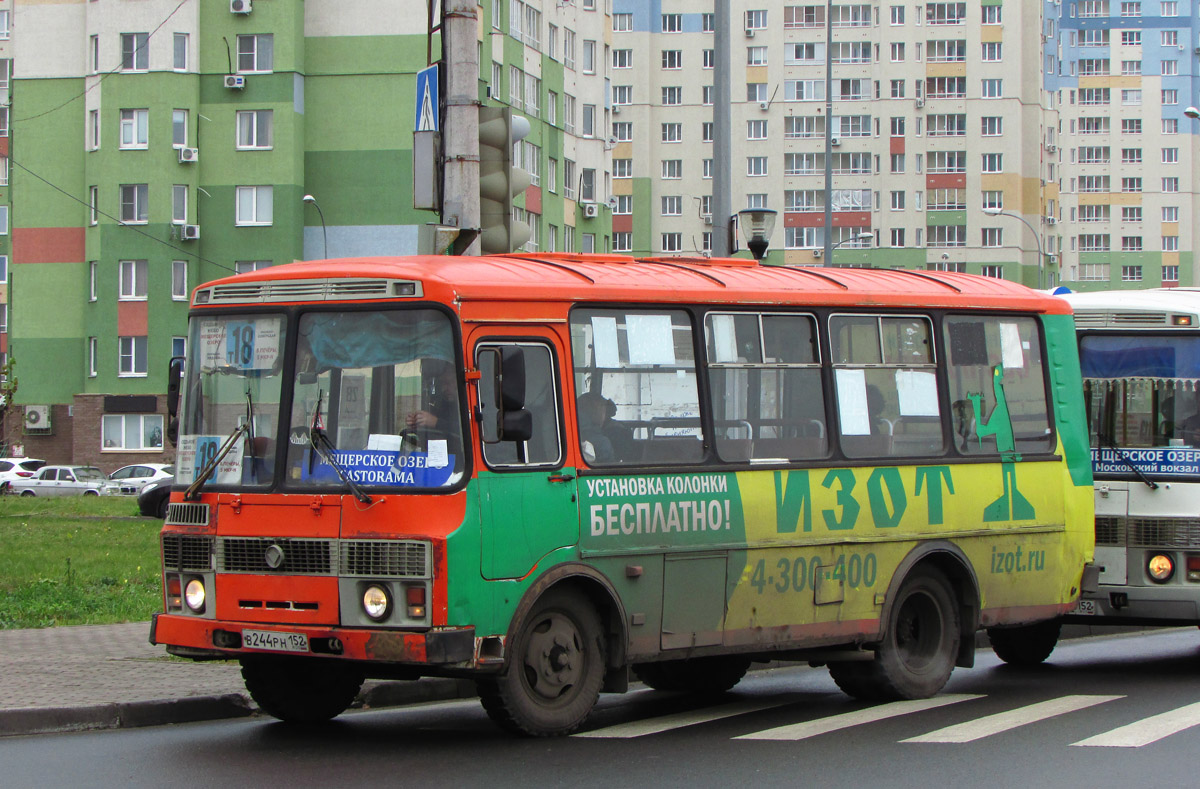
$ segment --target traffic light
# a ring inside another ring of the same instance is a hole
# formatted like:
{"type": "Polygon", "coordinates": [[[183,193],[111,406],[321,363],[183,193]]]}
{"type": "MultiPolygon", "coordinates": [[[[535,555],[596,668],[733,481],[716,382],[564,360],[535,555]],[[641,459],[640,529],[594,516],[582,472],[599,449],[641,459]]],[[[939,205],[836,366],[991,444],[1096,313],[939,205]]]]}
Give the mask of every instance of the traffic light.
{"type": "Polygon", "coordinates": [[[522,193],[530,183],[529,173],[513,165],[513,147],[530,132],[529,120],[519,115],[513,115],[510,109],[494,107],[479,107],[480,208],[481,250],[484,254],[508,253],[525,244],[531,238],[528,224],[513,219],[513,198],[522,193]]]}

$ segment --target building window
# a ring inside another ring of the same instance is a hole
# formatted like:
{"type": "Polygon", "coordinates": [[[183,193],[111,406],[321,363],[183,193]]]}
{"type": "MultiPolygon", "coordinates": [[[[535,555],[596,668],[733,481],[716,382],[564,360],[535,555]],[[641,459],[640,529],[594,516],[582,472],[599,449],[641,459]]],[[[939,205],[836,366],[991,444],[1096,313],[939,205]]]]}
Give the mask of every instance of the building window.
{"type": "Polygon", "coordinates": [[[710,49],[704,49],[702,52],[702,68],[710,70],[714,68],[715,58],[714,50],[710,49]]]}
{"type": "Polygon", "coordinates": [[[272,260],[244,260],[240,261],[235,261],[235,272],[239,274],[252,272],[268,268],[272,266],[272,260]]]}
{"type": "Polygon", "coordinates": [[[273,148],[273,110],[248,110],[236,112],[236,148],[243,150],[259,150],[273,148]]]}
{"type": "Polygon", "coordinates": [[[746,176],[751,177],[767,176],[768,172],[768,157],[764,156],[754,156],[752,157],[747,157],[747,167],[746,176]]]}
{"type": "Polygon", "coordinates": [[[126,72],[139,71],[143,72],[148,70],[148,33],[121,33],[122,57],[121,70],[126,72]]]}
{"type": "Polygon", "coordinates": [[[1000,279],[1004,278],[1002,265],[983,265],[981,268],[981,276],[990,277],[1000,279]]]}
{"type": "Polygon", "coordinates": [[[1161,162],[1164,164],[1174,164],[1179,162],[1179,148],[1170,147],[1161,149],[1161,162]]]}
{"type": "Polygon", "coordinates": [[[661,165],[661,175],[662,179],[667,180],[682,179],[682,160],[674,159],[676,160],[662,160],[661,165]]]}
{"type": "Polygon", "coordinates": [[[1179,252],[1179,237],[1175,235],[1161,236],[1161,250],[1164,252],[1179,252]]]}
{"type": "Polygon", "coordinates": [[[1161,191],[1164,193],[1175,193],[1179,192],[1179,177],[1163,177],[1161,183],[1161,191]]]}
{"type": "Polygon", "coordinates": [[[145,376],[147,372],[147,336],[137,337],[119,337],[119,376],[125,377],[136,376],[145,376]]]}
{"type": "Polygon", "coordinates": [[[1163,222],[1179,222],[1179,206],[1162,206],[1161,216],[1163,222]]]}
{"type": "Polygon", "coordinates": [[[596,42],[592,40],[584,40],[582,52],[582,72],[586,74],[595,74],[595,60],[596,42]]]}
{"type": "Polygon", "coordinates": [[[613,252],[632,252],[632,232],[625,231],[623,232],[614,232],[612,236],[613,252]]]}
{"type": "Polygon", "coordinates": [[[235,225],[271,225],[273,221],[273,186],[237,186],[236,191],[236,208],[235,225]]]}
{"type": "Polygon", "coordinates": [[[88,377],[96,377],[98,374],[98,337],[88,337],[88,377]]]}
{"type": "Polygon", "coordinates": [[[668,14],[661,14],[661,33],[682,33],[682,14],[678,13],[670,13],[668,14]]]}
{"type": "Polygon", "coordinates": [[[144,224],[148,222],[148,184],[124,184],[119,186],[120,196],[120,220],[125,223],[144,224]]]}
{"type": "Polygon", "coordinates": [[[173,41],[174,46],[173,55],[173,69],[176,71],[187,71],[188,67],[188,49],[189,37],[187,33],[175,33],[173,41]]]}
{"type": "Polygon", "coordinates": [[[628,69],[632,68],[632,62],[633,58],[631,49],[614,49],[612,52],[612,65],[613,69],[628,69]]]}
{"type": "Polygon", "coordinates": [[[682,249],[682,234],[678,232],[673,232],[669,233],[662,233],[660,237],[661,243],[661,252],[680,252],[682,249]]]}
{"type": "Polygon", "coordinates": [[[661,50],[661,65],[662,69],[675,70],[682,68],[682,50],[661,50]]]}
{"type": "Polygon", "coordinates": [[[702,142],[710,143],[713,142],[714,136],[714,122],[702,122],[702,142]]]}
{"type": "Polygon", "coordinates": [[[982,61],[987,62],[997,62],[1002,60],[1002,42],[984,42],[982,45],[982,61]]]}
{"type": "Polygon", "coordinates": [[[613,168],[612,177],[615,179],[625,179],[632,178],[632,159],[626,158],[614,159],[612,163],[613,168]]]}
{"type": "Polygon", "coordinates": [[[258,34],[254,35],[237,35],[237,73],[252,73],[271,72],[273,68],[273,34],[258,34]]]}
{"type": "Polygon", "coordinates": [[[172,223],[177,225],[186,224],[187,220],[188,196],[188,187],[184,184],[176,184],[172,186],[172,223]]]}
{"type": "Polygon", "coordinates": [[[183,336],[172,336],[171,355],[172,358],[182,358],[186,356],[187,338],[183,336]]]}
{"type": "Polygon", "coordinates": [[[121,109],[120,114],[120,138],[119,147],[123,149],[143,149],[148,147],[148,109],[121,109]]]}
{"type": "Polygon", "coordinates": [[[613,32],[633,32],[633,13],[614,13],[612,16],[612,28],[613,32]]]}
{"type": "Polygon", "coordinates": [[[767,140],[767,120],[751,120],[747,122],[747,140],[767,140]]]}
{"type": "Polygon", "coordinates": [[[147,282],[148,260],[121,260],[119,264],[119,300],[123,301],[140,300],[147,300],[147,282]]]}
{"type": "Polygon", "coordinates": [[[184,109],[175,109],[172,113],[172,146],[177,149],[186,147],[188,138],[188,110],[184,109]]]}
{"type": "Polygon", "coordinates": [[[1177,283],[1179,279],[1179,265],[1164,265],[1162,268],[1162,282],[1173,282],[1177,283]]]}
{"type": "Polygon", "coordinates": [[[675,106],[682,104],[682,88],[678,86],[664,86],[661,90],[662,105],[667,106],[675,106]]]}
{"type": "Polygon", "coordinates": [[[747,66],[764,66],[768,64],[768,48],[765,46],[753,46],[747,48],[747,66]]]}
{"type": "Polygon", "coordinates": [[[580,200],[583,202],[595,202],[596,198],[596,170],[593,168],[581,168],[580,191],[580,200]]]}
{"type": "Polygon", "coordinates": [[[8,280],[8,255],[0,255],[0,283],[6,283],[8,280]]]}
{"type": "Polygon", "coordinates": [[[582,110],[582,116],[581,135],[586,138],[591,138],[595,136],[595,105],[589,104],[584,104],[582,110]]]}
{"type": "Polygon", "coordinates": [[[98,278],[98,261],[93,260],[88,263],[89,271],[89,302],[96,302],[98,298],[97,282],[98,278]]]}
{"type": "Polygon", "coordinates": [[[160,450],[162,446],[164,419],[162,415],[152,414],[105,414],[102,418],[102,438],[104,450],[160,450]]]}
{"type": "Polygon", "coordinates": [[[674,195],[676,196],[661,196],[661,216],[680,216],[682,213],[682,196],[674,195]]]}
{"type": "Polygon", "coordinates": [[[982,79],[981,97],[987,99],[1002,98],[1002,79],[982,79]]]}
{"type": "Polygon", "coordinates": [[[745,29],[748,31],[754,31],[765,30],[767,27],[767,10],[763,9],[755,9],[745,11],[745,29]]]}
{"type": "Polygon", "coordinates": [[[989,173],[998,173],[1003,171],[1003,154],[997,153],[986,153],[982,155],[982,172],[989,173]]]}
{"type": "Polygon", "coordinates": [[[682,123],[661,123],[661,142],[666,143],[678,143],[682,141],[682,123]]]}
{"type": "Polygon", "coordinates": [[[174,260],[172,263],[172,275],[171,296],[173,300],[182,301],[186,301],[188,298],[187,275],[188,265],[186,260],[174,260]]]}
{"type": "Polygon", "coordinates": [[[1122,267],[1122,281],[1127,282],[1137,282],[1142,280],[1142,266],[1138,265],[1126,265],[1122,267]]]}
{"type": "Polygon", "coordinates": [[[615,204],[612,211],[613,215],[632,215],[632,195],[619,195],[615,197],[615,204]]]}
{"type": "Polygon", "coordinates": [[[98,224],[98,196],[99,186],[89,186],[89,221],[90,225],[94,226],[98,224]]]}

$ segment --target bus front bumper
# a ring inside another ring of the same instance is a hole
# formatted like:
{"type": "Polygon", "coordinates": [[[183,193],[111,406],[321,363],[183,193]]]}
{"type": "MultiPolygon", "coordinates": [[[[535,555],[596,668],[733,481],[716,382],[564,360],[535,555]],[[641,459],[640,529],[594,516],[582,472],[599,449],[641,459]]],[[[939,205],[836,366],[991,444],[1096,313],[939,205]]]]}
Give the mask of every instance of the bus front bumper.
{"type": "Polygon", "coordinates": [[[420,667],[469,668],[474,666],[475,632],[473,627],[436,629],[422,632],[285,625],[281,626],[222,621],[161,613],[153,615],[149,643],[166,646],[171,654],[198,659],[234,659],[248,655],[315,656],[420,667]]]}

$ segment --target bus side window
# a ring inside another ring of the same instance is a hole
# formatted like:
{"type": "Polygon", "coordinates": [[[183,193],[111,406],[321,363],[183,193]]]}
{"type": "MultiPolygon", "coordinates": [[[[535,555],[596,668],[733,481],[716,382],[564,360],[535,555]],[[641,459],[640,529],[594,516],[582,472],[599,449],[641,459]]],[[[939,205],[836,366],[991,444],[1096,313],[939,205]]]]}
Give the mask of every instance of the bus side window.
{"type": "Polygon", "coordinates": [[[490,402],[491,381],[496,372],[492,370],[495,354],[479,354],[478,350],[484,348],[504,348],[508,353],[517,352],[524,357],[526,383],[524,409],[530,414],[532,421],[532,434],[527,442],[503,441],[483,444],[483,457],[489,466],[496,467],[557,465],[562,459],[561,434],[558,401],[557,373],[551,347],[534,341],[508,344],[490,344],[477,346],[477,358],[482,376],[480,391],[482,418],[494,420],[496,405],[490,402]]]}

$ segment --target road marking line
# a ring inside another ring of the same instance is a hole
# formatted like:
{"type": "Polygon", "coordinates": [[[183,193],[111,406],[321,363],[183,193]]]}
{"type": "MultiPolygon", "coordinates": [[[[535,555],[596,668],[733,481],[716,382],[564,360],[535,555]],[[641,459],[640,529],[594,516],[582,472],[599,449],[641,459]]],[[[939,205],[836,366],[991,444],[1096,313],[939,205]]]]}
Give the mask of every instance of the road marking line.
{"type": "Polygon", "coordinates": [[[855,726],[984,697],[976,694],[947,694],[928,699],[893,702],[872,707],[857,711],[775,728],[739,736],[733,739],[796,741],[855,726]]]}
{"type": "Polygon", "coordinates": [[[1140,747],[1200,724],[1200,703],[1194,703],[1117,728],[1072,744],[1074,746],[1097,747],[1140,747]]]}
{"type": "Polygon", "coordinates": [[[774,700],[770,701],[749,701],[733,703],[637,721],[629,722],[575,734],[574,737],[591,738],[634,738],[708,722],[794,703],[794,700],[774,700]]]}
{"type": "Polygon", "coordinates": [[[944,728],[922,735],[902,740],[906,743],[965,743],[1011,730],[1018,727],[1122,698],[1125,696],[1070,695],[1041,702],[944,728]]]}

